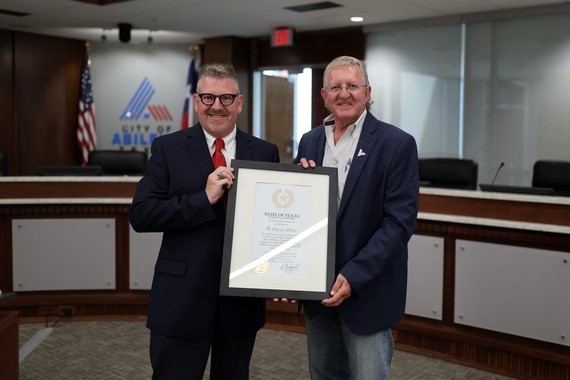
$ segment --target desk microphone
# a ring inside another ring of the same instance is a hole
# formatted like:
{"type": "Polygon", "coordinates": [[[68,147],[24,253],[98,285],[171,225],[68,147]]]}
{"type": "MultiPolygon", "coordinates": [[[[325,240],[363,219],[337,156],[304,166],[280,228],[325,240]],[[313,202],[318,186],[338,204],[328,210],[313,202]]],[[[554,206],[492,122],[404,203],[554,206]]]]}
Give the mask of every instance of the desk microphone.
{"type": "Polygon", "coordinates": [[[501,162],[499,166],[491,183],[491,185],[495,185],[494,184],[500,171],[503,167],[505,165],[504,162],[501,162]]]}

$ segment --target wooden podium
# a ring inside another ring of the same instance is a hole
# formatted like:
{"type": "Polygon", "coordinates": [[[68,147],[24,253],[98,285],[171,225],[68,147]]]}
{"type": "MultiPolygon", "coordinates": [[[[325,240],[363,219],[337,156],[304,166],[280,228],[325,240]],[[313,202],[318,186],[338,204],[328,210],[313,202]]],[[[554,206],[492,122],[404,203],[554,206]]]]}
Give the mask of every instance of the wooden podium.
{"type": "Polygon", "coordinates": [[[14,311],[5,311],[0,313],[0,379],[13,380],[17,380],[19,377],[19,336],[18,313],[14,311]]]}

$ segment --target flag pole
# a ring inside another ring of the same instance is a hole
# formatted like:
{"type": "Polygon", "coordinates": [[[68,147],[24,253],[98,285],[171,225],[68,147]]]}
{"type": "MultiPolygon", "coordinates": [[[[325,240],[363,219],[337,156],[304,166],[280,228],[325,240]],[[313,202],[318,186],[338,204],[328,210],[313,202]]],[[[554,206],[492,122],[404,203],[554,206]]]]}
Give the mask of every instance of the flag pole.
{"type": "Polygon", "coordinates": [[[181,129],[191,128],[196,122],[196,117],[193,105],[193,98],[196,91],[197,77],[196,67],[198,66],[197,62],[197,58],[199,51],[199,45],[195,44],[190,44],[186,47],[191,56],[191,60],[188,72],[186,86],[186,95],[184,100],[181,123],[181,129]]]}
{"type": "Polygon", "coordinates": [[[90,54],[90,43],[86,40],[85,45],[86,49],[81,70],[78,120],[76,135],[76,142],[80,149],[82,166],[88,165],[88,156],[90,152],[96,149],[97,142],[96,139],[95,114],[95,106],[93,100],[93,94],[90,70],[91,63],[90,54]]]}
{"type": "Polygon", "coordinates": [[[85,41],[85,46],[87,59],[87,63],[89,67],[90,70],[92,65],[91,58],[91,46],[89,41],[85,41]]]}

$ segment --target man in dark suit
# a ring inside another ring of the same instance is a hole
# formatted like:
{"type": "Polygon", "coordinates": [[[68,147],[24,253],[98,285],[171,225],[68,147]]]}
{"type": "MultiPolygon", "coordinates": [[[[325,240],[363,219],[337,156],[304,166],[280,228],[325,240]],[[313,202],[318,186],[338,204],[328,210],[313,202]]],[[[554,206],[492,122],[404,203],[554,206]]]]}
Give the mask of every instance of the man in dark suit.
{"type": "Polygon", "coordinates": [[[225,220],[224,192],[234,183],[233,169],[229,165],[231,159],[279,162],[279,153],[275,145],[246,134],[236,128],[236,119],[242,108],[243,100],[235,73],[231,65],[211,64],[202,67],[199,73],[194,103],[199,121],[195,126],[157,138],[152,143],[151,156],[146,166],[146,173],[139,183],[130,210],[130,223],[136,232],[164,232],[156,264],[150,297],[147,327],[151,330],[150,355],[154,379],[202,379],[211,347],[210,379],[248,379],[249,364],[257,331],[265,324],[265,300],[234,297],[221,297],[219,291],[225,220]],[[216,160],[223,161],[215,165],[216,160]]]}
{"type": "Polygon", "coordinates": [[[324,87],[321,91],[326,106],[332,114],[325,119],[322,125],[306,133],[301,139],[296,160],[306,167],[325,166],[338,168],[338,209],[336,239],[336,279],[330,292],[331,296],[321,302],[303,301],[307,331],[311,379],[387,379],[394,345],[391,329],[404,315],[407,279],[407,243],[415,228],[418,206],[419,181],[417,148],[414,138],[396,127],[378,120],[369,112],[371,89],[363,62],[354,58],[345,56],[334,59],[327,67],[324,74],[324,87]]]}

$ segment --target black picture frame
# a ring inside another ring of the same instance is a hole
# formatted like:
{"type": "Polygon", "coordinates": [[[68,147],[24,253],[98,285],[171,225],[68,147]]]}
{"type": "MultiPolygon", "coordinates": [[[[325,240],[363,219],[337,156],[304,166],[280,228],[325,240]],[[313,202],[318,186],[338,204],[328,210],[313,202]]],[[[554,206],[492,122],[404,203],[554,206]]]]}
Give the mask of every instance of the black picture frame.
{"type": "Polygon", "coordinates": [[[329,292],[334,281],[338,182],[336,168],[321,167],[306,169],[298,165],[238,160],[233,160],[231,165],[234,169],[235,180],[229,191],[220,286],[220,295],[271,298],[285,298],[299,300],[320,300],[330,297],[329,292]]]}

